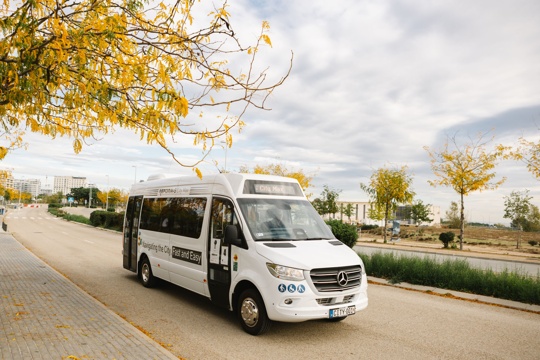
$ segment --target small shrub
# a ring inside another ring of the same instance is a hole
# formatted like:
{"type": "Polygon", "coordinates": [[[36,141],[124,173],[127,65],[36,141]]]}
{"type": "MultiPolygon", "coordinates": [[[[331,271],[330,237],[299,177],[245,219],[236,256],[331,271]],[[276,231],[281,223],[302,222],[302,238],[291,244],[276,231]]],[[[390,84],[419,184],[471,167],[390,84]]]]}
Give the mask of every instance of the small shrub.
{"type": "Polygon", "coordinates": [[[101,227],[109,229],[121,229],[123,222],[123,214],[119,213],[107,212],[109,211],[95,210],[90,215],[90,222],[93,226],[97,227],[101,227]]]}
{"type": "Polygon", "coordinates": [[[532,240],[528,241],[528,242],[531,246],[535,246],[538,245],[538,241],[532,240]]]}
{"type": "Polygon", "coordinates": [[[439,239],[442,243],[443,241],[444,248],[448,248],[449,243],[453,242],[455,237],[455,235],[453,232],[449,231],[450,232],[445,232],[440,234],[439,237],[439,239]]]}
{"type": "Polygon", "coordinates": [[[366,231],[375,229],[379,227],[378,225],[361,225],[360,229],[363,231],[366,231]]]}
{"type": "Polygon", "coordinates": [[[344,223],[339,220],[329,220],[325,222],[330,226],[335,237],[342,242],[352,248],[356,244],[358,237],[357,228],[353,225],[344,223]]]}

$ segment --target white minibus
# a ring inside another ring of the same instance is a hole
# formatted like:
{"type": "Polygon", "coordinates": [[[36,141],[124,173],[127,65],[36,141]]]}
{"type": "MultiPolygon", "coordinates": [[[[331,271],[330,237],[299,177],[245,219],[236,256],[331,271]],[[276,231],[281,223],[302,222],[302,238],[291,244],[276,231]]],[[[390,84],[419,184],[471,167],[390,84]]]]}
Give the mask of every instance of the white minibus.
{"type": "Polygon", "coordinates": [[[136,273],[145,287],[152,287],[158,278],[175,284],[209,298],[213,303],[236,312],[242,328],[249,334],[257,335],[267,331],[272,321],[295,322],[317,319],[340,321],[368,306],[367,279],[362,261],[354,251],[335,238],[330,229],[309,202],[296,179],[267,175],[225,173],[216,175],[207,175],[200,179],[196,177],[155,178],[133,185],[129,195],[123,228],[123,267],[136,273]]]}

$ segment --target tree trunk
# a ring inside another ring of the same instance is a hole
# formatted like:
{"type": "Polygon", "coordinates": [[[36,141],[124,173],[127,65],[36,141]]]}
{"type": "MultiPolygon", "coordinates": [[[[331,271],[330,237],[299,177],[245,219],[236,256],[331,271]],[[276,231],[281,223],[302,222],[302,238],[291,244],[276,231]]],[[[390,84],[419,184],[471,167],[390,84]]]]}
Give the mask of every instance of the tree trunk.
{"type": "Polygon", "coordinates": [[[464,197],[463,193],[460,194],[461,200],[461,205],[460,224],[460,234],[459,238],[460,246],[460,250],[463,250],[463,237],[465,224],[464,211],[464,197]]]}
{"type": "Polygon", "coordinates": [[[387,227],[388,211],[389,208],[387,204],[385,207],[384,225],[383,228],[383,233],[384,243],[387,243],[387,227]]]}

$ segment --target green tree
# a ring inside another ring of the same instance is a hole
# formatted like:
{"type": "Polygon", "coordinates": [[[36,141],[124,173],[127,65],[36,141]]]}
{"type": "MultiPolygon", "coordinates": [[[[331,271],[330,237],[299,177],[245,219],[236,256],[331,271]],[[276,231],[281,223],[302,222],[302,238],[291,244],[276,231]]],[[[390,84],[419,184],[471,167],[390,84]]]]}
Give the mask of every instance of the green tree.
{"type": "MultiPolygon", "coordinates": [[[[399,204],[408,204],[412,202],[415,193],[411,190],[412,180],[412,176],[407,173],[407,166],[391,169],[385,168],[381,168],[375,171],[371,176],[369,184],[360,184],[361,189],[365,191],[369,196],[372,207],[369,212],[372,219],[384,219],[385,228],[390,216],[399,204]]],[[[384,230],[384,242],[387,243],[387,234],[384,230]]]]}
{"type": "Polygon", "coordinates": [[[493,170],[498,163],[498,161],[509,157],[510,153],[510,148],[502,145],[497,145],[490,151],[487,147],[494,137],[486,141],[482,133],[475,139],[471,139],[463,145],[458,144],[456,136],[448,139],[441,150],[433,150],[428,147],[424,147],[431,159],[431,167],[437,179],[432,181],[427,182],[432,186],[445,186],[450,187],[460,195],[460,233],[459,237],[460,245],[460,250],[463,250],[463,239],[465,223],[464,202],[464,197],[475,191],[491,190],[499,187],[506,179],[504,178],[495,182],[491,181],[497,176],[493,170]]]}
{"type": "Polygon", "coordinates": [[[339,210],[337,203],[341,190],[335,190],[331,189],[328,185],[324,185],[323,190],[320,197],[315,199],[312,203],[314,207],[320,215],[333,214],[337,213],[339,210]]]}
{"type": "Polygon", "coordinates": [[[22,145],[22,129],[52,137],[65,136],[73,138],[74,152],[80,152],[84,143],[120,128],[131,130],[147,142],[161,146],[181,166],[192,166],[200,177],[200,171],[195,167],[206,157],[218,138],[224,138],[228,147],[232,145],[231,129],[243,127],[242,117],[250,107],[265,109],[268,96],[284,81],[288,74],[270,83],[268,71],[256,61],[264,46],[271,46],[268,22],[263,22],[259,33],[253,37],[249,45],[243,44],[234,29],[227,1],[213,3],[213,11],[199,10],[200,2],[189,0],[162,2],[151,8],[151,3],[135,0],[92,1],[84,0],[71,2],[51,0],[4,0],[0,21],[0,113],[4,142],[0,149],[0,158],[4,157],[9,150],[22,145]],[[186,164],[178,159],[168,145],[170,141],[179,142],[184,136],[189,143],[201,146],[203,153],[197,162],[186,164]],[[215,117],[203,113],[203,109],[212,109],[215,117]]]}
{"type": "Polygon", "coordinates": [[[98,194],[100,190],[97,188],[78,187],[80,188],[72,188],[69,194],[66,195],[66,198],[71,197],[73,197],[75,201],[79,203],[80,204],[87,204],[91,195],[92,203],[94,203],[96,198],[97,200],[98,198],[98,194]]]}
{"type": "Polygon", "coordinates": [[[60,192],[55,193],[57,194],[53,194],[45,196],[44,195],[43,201],[44,199],[44,203],[51,204],[61,204],[63,199],[64,199],[64,195],[60,192]]]}
{"type": "Polygon", "coordinates": [[[504,200],[505,209],[504,218],[511,219],[512,225],[518,229],[519,233],[516,243],[516,248],[520,248],[521,237],[521,233],[527,221],[527,217],[530,211],[531,205],[532,205],[530,201],[532,198],[529,194],[529,190],[522,191],[512,191],[510,196],[504,196],[505,202],[504,200]]]}
{"type": "Polygon", "coordinates": [[[344,215],[347,216],[347,217],[350,223],[350,221],[351,217],[354,211],[354,208],[352,204],[348,202],[346,206],[341,205],[341,210],[344,215]]]}
{"type": "Polygon", "coordinates": [[[526,232],[536,232],[540,231],[540,212],[539,208],[535,205],[531,204],[523,230],[526,232]]]}
{"type": "Polygon", "coordinates": [[[460,212],[459,207],[457,202],[452,201],[449,208],[446,212],[446,221],[448,224],[449,228],[458,229],[460,228],[461,222],[460,212]]]}
{"type": "Polygon", "coordinates": [[[430,211],[431,204],[423,204],[423,200],[417,200],[411,207],[411,218],[413,221],[415,225],[419,225],[423,222],[426,222],[431,223],[434,219],[430,218],[431,210],[430,211]]]}

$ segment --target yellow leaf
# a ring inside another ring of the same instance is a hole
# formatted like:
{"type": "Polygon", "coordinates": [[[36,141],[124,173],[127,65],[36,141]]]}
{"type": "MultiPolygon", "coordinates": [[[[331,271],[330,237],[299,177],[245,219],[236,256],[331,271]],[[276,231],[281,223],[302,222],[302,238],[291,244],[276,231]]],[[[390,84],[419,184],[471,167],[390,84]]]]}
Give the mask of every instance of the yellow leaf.
{"type": "Polygon", "coordinates": [[[261,35],[262,40],[267,44],[272,47],[272,44],[269,36],[265,34],[261,35]]]}
{"type": "Polygon", "coordinates": [[[73,148],[75,153],[78,154],[82,149],[82,141],[78,138],[76,138],[73,143],[73,148]]]}

